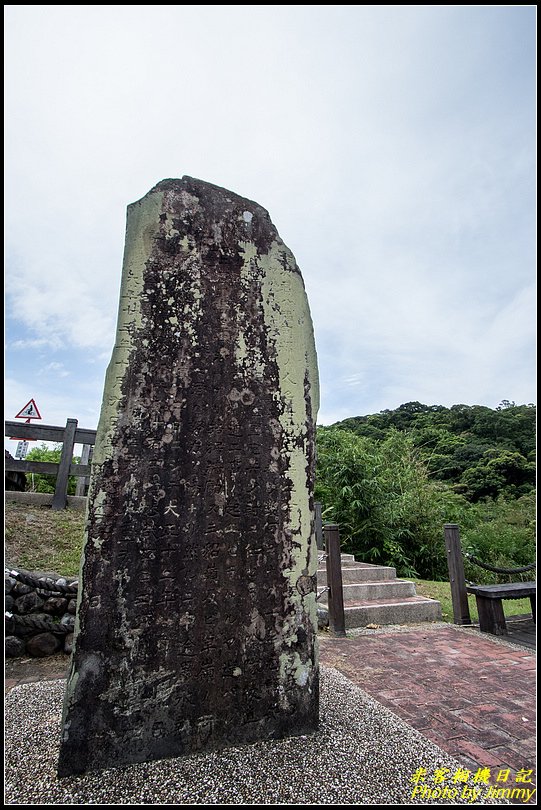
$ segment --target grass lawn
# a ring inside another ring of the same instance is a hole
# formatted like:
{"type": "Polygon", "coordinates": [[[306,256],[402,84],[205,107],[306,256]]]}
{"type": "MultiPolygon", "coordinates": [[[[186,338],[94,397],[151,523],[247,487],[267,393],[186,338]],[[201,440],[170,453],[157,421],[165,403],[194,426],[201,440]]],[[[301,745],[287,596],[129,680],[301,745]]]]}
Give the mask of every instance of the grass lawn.
{"type": "Polygon", "coordinates": [[[7,501],[5,505],[5,562],[7,567],[20,568],[34,572],[55,572],[63,576],[78,576],[83,540],[84,514],[70,509],[52,511],[50,506],[37,506],[7,501]]]}
{"type": "MultiPolygon", "coordinates": [[[[441,603],[443,621],[449,622],[453,623],[453,610],[452,605],[450,583],[446,582],[430,581],[417,579],[413,579],[416,589],[418,595],[433,598],[437,600],[441,603]]],[[[515,600],[503,600],[503,604],[504,614],[506,617],[531,614],[531,607],[529,598],[515,600]]],[[[478,622],[478,615],[475,596],[468,594],[471,622],[478,622]]]]}

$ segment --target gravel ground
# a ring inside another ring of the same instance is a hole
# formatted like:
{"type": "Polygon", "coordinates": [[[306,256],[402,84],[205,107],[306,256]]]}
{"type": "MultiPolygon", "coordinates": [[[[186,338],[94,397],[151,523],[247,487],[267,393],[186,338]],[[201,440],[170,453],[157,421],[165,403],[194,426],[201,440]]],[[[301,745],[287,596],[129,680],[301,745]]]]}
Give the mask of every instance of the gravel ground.
{"type": "Polygon", "coordinates": [[[59,779],[55,776],[59,747],[61,710],[65,686],[62,680],[20,685],[9,692],[5,702],[5,804],[328,804],[508,804],[502,800],[483,799],[487,786],[481,786],[479,797],[462,797],[463,785],[453,785],[449,778],[461,767],[459,763],[370,697],[335,670],[321,667],[321,729],[314,735],[263,742],[212,753],[157,761],[59,779]],[[456,788],[459,796],[424,798],[418,794],[412,800],[412,775],[420,766],[427,769],[425,785],[434,791],[435,768],[450,768],[447,786],[456,788]]]}

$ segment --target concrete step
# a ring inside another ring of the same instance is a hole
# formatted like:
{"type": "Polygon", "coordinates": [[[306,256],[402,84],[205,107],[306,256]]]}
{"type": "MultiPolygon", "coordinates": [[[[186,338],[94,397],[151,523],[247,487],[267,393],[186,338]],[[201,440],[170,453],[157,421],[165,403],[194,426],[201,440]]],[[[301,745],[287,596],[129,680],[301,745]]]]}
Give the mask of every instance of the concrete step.
{"type": "MultiPolygon", "coordinates": [[[[389,566],[379,566],[355,561],[354,555],[341,554],[341,561],[346,629],[365,626],[370,624],[383,625],[415,623],[441,620],[441,604],[437,601],[416,595],[415,584],[409,581],[396,579],[396,569],[389,566]]],[[[323,559],[318,565],[317,580],[319,593],[327,584],[327,574],[325,562],[323,559]]],[[[318,602],[318,613],[325,615],[327,611],[327,593],[323,593],[318,602]]]]}
{"type": "MultiPolygon", "coordinates": [[[[391,567],[383,566],[377,566],[360,563],[356,563],[345,566],[342,563],[342,579],[344,584],[349,583],[355,583],[379,581],[396,579],[396,569],[391,567]]],[[[319,565],[317,572],[318,587],[322,587],[327,584],[326,575],[327,577],[326,567],[323,565],[319,565]]]]}
{"type": "MultiPolygon", "coordinates": [[[[441,621],[441,607],[438,601],[417,596],[390,599],[358,600],[348,602],[344,607],[346,629],[364,627],[370,624],[382,625],[415,623],[441,621]]],[[[325,610],[327,606],[321,605],[321,609],[325,610]]]]}
{"type": "MultiPolygon", "coordinates": [[[[413,582],[399,580],[395,580],[389,581],[376,581],[356,582],[355,584],[347,583],[343,583],[343,592],[344,604],[348,605],[357,600],[373,600],[382,599],[384,600],[416,596],[415,586],[413,582]]],[[[324,594],[319,602],[327,602],[327,594],[324,594]]]]}

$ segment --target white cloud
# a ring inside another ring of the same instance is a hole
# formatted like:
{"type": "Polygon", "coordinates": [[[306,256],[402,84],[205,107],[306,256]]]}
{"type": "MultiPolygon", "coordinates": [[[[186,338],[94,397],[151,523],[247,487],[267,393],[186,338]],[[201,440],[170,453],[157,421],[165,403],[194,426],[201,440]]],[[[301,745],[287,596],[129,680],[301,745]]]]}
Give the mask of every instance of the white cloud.
{"type": "Polygon", "coordinates": [[[56,336],[52,336],[52,337],[19,339],[10,341],[8,345],[10,350],[42,349],[44,348],[57,349],[62,346],[62,342],[60,338],[56,336]]]}
{"type": "MultiPolygon", "coordinates": [[[[322,381],[322,413],[330,420],[419,400],[435,403],[521,401],[534,400],[532,293],[535,235],[535,12],[533,7],[159,6],[114,6],[6,6],[6,314],[18,328],[7,349],[20,359],[39,351],[43,366],[61,362],[70,379],[57,377],[57,393],[71,413],[86,407],[79,395],[90,363],[100,381],[114,339],[127,205],[142,196],[160,179],[188,174],[233,189],[265,206],[303,271],[314,320],[322,381]],[[65,355],[75,346],[86,352],[88,363],[72,365],[65,355]]],[[[51,399],[51,413],[64,413],[51,399]]],[[[90,397],[100,402],[101,389],[90,397]]]]}
{"type": "Polygon", "coordinates": [[[62,363],[55,362],[51,362],[40,370],[39,374],[42,376],[48,376],[52,378],[57,377],[64,377],[69,376],[70,372],[66,370],[62,363]]]}

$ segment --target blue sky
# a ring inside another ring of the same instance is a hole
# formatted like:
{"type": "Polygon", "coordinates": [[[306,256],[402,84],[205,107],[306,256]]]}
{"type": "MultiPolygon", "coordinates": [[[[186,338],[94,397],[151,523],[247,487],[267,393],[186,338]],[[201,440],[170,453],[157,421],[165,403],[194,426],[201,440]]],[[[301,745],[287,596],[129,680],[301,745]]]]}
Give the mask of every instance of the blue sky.
{"type": "Polygon", "coordinates": [[[502,399],[535,403],[535,342],[536,8],[532,6],[6,6],[6,18],[5,417],[10,420],[33,397],[47,425],[77,418],[81,427],[97,427],[105,372],[114,341],[127,206],[163,178],[190,175],[228,188],[265,206],[304,275],[314,323],[322,389],[320,425],[418,400],[427,404],[483,404],[495,408],[502,399]]]}

